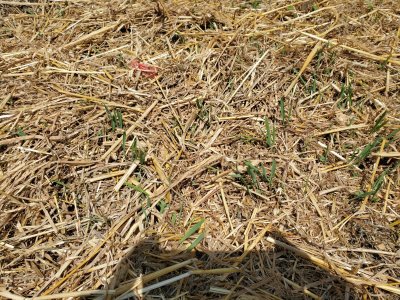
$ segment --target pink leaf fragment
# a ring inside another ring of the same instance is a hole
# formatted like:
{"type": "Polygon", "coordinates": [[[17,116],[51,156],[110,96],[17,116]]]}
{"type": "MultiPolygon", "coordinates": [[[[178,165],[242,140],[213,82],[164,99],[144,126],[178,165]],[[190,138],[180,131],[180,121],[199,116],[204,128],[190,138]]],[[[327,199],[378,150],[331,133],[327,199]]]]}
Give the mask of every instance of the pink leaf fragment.
{"type": "Polygon", "coordinates": [[[147,77],[152,78],[154,78],[157,74],[157,68],[148,64],[141,62],[137,59],[133,59],[131,62],[131,67],[136,71],[140,71],[140,73],[147,77]]]}

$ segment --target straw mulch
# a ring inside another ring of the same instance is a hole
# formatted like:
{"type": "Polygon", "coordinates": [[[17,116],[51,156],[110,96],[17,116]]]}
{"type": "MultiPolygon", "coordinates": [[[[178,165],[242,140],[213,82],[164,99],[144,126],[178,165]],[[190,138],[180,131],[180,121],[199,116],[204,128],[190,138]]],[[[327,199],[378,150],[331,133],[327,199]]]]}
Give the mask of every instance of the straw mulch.
{"type": "Polygon", "coordinates": [[[400,162],[400,47],[400,1],[332,1],[191,1],[187,0],[141,1],[118,0],[108,1],[77,0],[26,2],[0,0],[0,297],[15,299],[54,299],[58,298],[125,299],[132,298],[161,299],[398,299],[400,292],[400,162]]]}

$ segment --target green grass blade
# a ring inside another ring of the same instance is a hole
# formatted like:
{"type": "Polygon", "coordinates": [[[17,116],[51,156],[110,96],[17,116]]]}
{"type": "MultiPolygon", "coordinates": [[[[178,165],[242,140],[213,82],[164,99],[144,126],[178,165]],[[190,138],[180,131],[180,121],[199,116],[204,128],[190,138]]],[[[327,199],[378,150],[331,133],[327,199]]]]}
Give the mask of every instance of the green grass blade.
{"type": "Polygon", "coordinates": [[[191,251],[192,250],[203,240],[205,235],[204,232],[200,233],[199,235],[191,244],[187,249],[187,251],[191,251]]]}
{"type": "Polygon", "coordinates": [[[144,190],[144,189],[137,185],[137,186],[134,185],[128,182],[125,182],[125,185],[134,190],[139,192],[147,197],[149,197],[149,196],[148,192],[144,190]]]}
{"type": "Polygon", "coordinates": [[[190,228],[184,235],[179,242],[179,244],[181,244],[187,239],[200,229],[205,220],[203,219],[201,219],[201,220],[190,228]]]}
{"type": "Polygon", "coordinates": [[[377,119],[372,129],[371,128],[371,133],[373,133],[378,131],[387,123],[387,119],[386,121],[385,118],[387,112],[385,110],[377,119]]]}
{"type": "Polygon", "coordinates": [[[107,106],[104,106],[106,111],[106,113],[110,121],[112,120],[112,115],[110,111],[107,106]]]}
{"type": "Polygon", "coordinates": [[[360,163],[371,154],[372,150],[380,143],[381,143],[382,139],[381,137],[378,137],[374,142],[367,144],[357,157],[355,161],[356,165],[360,163]]]}
{"type": "Polygon", "coordinates": [[[392,143],[392,142],[397,140],[398,138],[395,137],[397,133],[399,133],[400,132],[400,128],[398,129],[397,129],[390,133],[386,138],[388,141],[388,143],[392,143]]]}

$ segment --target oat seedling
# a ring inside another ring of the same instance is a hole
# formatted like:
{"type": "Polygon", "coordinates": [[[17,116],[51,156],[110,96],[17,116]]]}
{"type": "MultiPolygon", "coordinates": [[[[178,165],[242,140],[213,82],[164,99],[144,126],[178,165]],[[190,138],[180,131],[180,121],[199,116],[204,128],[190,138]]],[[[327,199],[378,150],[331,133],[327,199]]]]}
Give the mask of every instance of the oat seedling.
{"type": "Polygon", "coordinates": [[[151,202],[150,197],[148,192],[143,189],[140,185],[134,185],[128,182],[125,182],[125,185],[130,188],[138,192],[143,196],[146,203],[144,206],[142,203],[142,212],[144,215],[147,223],[148,215],[147,211],[151,206],[151,202]]]}
{"type": "Polygon", "coordinates": [[[187,249],[187,251],[191,251],[192,250],[203,240],[205,235],[204,232],[201,232],[199,235],[191,244],[187,249]]]}
{"type": "Polygon", "coordinates": [[[247,168],[246,170],[251,179],[252,183],[252,185],[256,187],[258,189],[260,188],[259,183],[257,177],[258,174],[260,173],[256,166],[255,166],[249,161],[245,161],[244,165],[245,164],[247,168]]]}
{"type": "Polygon", "coordinates": [[[171,217],[171,221],[172,225],[175,225],[177,220],[177,216],[176,212],[173,212],[171,217]]]}
{"type": "Polygon", "coordinates": [[[386,118],[385,120],[386,112],[385,110],[376,120],[374,125],[372,129],[371,128],[371,133],[373,133],[379,131],[387,122],[386,118]]]}
{"type": "Polygon", "coordinates": [[[168,205],[165,200],[166,199],[161,199],[156,206],[159,212],[162,214],[164,213],[168,205]]]}
{"type": "Polygon", "coordinates": [[[360,191],[356,193],[356,199],[362,199],[368,196],[372,196],[372,199],[376,201],[376,200],[380,200],[375,197],[382,187],[385,177],[386,176],[392,172],[392,171],[397,169],[400,165],[400,161],[395,162],[392,166],[383,171],[374,182],[371,187],[370,191],[360,191]]]}
{"type": "Polygon", "coordinates": [[[397,129],[390,133],[390,134],[386,136],[386,140],[388,141],[388,145],[389,144],[398,140],[400,138],[396,138],[397,133],[399,133],[400,132],[400,128],[398,129],[397,129]]]}
{"type": "Polygon", "coordinates": [[[328,143],[328,147],[324,149],[324,154],[319,156],[319,158],[320,162],[325,163],[328,161],[329,148],[329,144],[328,143]]]}
{"type": "Polygon", "coordinates": [[[104,106],[108,117],[110,121],[111,125],[111,130],[114,132],[116,128],[123,128],[123,121],[122,114],[120,110],[116,109],[111,112],[107,106],[104,106]]]}
{"type": "MultiPolygon", "coordinates": [[[[320,68],[322,64],[322,60],[324,56],[324,54],[322,50],[319,50],[317,53],[316,58],[317,56],[317,67],[320,68]]],[[[315,73],[314,74],[315,76],[315,73]]]]}
{"type": "Polygon", "coordinates": [[[270,187],[272,187],[272,186],[274,179],[276,171],[276,161],[277,160],[273,159],[271,167],[271,172],[268,180],[269,182],[270,187]]]}
{"type": "Polygon", "coordinates": [[[312,83],[310,89],[310,94],[313,94],[317,92],[317,85],[316,74],[314,73],[312,77],[312,83]]]}
{"type": "Polygon", "coordinates": [[[136,137],[131,145],[131,157],[132,161],[139,160],[140,164],[145,164],[146,160],[146,153],[145,151],[138,148],[137,144],[137,140],[136,137]]]}
{"type": "Polygon", "coordinates": [[[270,121],[266,118],[264,119],[264,123],[266,131],[266,143],[268,147],[272,147],[274,145],[275,141],[275,127],[272,123],[272,125],[270,125],[270,121]]]}
{"type": "Polygon", "coordinates": [[[355,160],[355,164],[358,164],[365,160],[371,153],[374,148],[382,142],[382,137],[377,137],[374,141],[366,145],[363,150],[359,153],[355,160]]]}
{"type": "Polygon", "coordinates": [[[282,97],[279,102],[280,109],[280,113],[283,124],[287,123],[286,122],[286,118],[285,107],[284,98],[282,97]]]}
{"type": "Polygon", "coordinates": [[[183,211],[183,206],[184,205],[180,204],[180,208],[178,213],[174,212],[172,213],[171,220],[172,225],[175,225],[177,221],[181,219],[183,211]]]}
{"type": "Polygon", "coordinates": [[[382,141],[385,138],[387,140],[387,144],[390,144],[399,139],[395,137],[397,136],[396,135],[399,131],[400,133],[400,128],[395,130],[389,134],[385,137],[380,136],[376,137],[374,141],[366,145],[358,154],[354,153],[352,159],[354,159],[354,164],[358,164],[365,160],[372,152],[382,141]],[[355,159],[353,158],[356,157],[355,159]]]}
{"type": "Polygon", "coordinates": [[[269,178],[267,175],[267,173],[265,168],[262,164],[261,166],[260,169],[261,167],[260,177],[263,182],[268,182],[268,178],[269,178]]]}
{"type": "Polygon", "coordinates": [[[349,82],[347,86],[344,82],[341,86],[340,96],[340,100],[338,104],[340,108],[341,107],[352,106],[353,100],[353,90],[351,82],[349,82]]]}
{"type": "Polygon", "coordinates": [[[133,185],[132,183],[126,182],[125,185],[130,188],[140,193],[147,199],[149,199],[149,193],[142,188],[141,186],[137,185],[133,185]]]}
{"type": "Polygon", "coordinates": [[[126,150],[126,131],[124,131],[123,134],[122,139],[123,137],[122,142],[123,155],[125,156],[126,150]]]}
{"type": "Polygon", "coordinates": [[[240,184],[246,188],[247,193],[250,193],[250,187],[247,179],[241,174],[240,174],[238,170],[237,172],[231,175],[231,177],[238,181],[239,183],[240,184]]]}

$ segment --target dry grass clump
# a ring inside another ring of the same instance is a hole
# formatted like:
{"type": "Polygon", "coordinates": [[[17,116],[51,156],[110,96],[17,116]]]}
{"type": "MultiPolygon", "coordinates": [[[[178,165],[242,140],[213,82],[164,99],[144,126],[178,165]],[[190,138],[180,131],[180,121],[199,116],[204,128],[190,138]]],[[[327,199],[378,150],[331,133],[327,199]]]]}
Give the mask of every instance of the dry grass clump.
{"type": "Polygon", "coordinates": [[[0,0],[0,273],[0,296],[13,299],[89,298],[94,299],[162,298],[175,299],[358,299],[398,299],[400,292],[400,188],[400,72],[400,1],[252,1],[191,1],[185,0],[145,1],[102,1],[80,0],[25,2],[0,0]]]}

